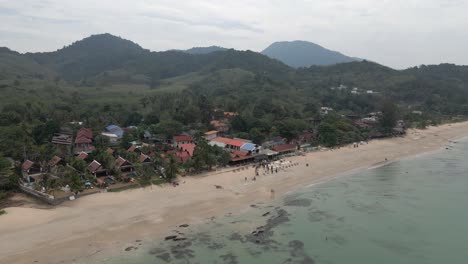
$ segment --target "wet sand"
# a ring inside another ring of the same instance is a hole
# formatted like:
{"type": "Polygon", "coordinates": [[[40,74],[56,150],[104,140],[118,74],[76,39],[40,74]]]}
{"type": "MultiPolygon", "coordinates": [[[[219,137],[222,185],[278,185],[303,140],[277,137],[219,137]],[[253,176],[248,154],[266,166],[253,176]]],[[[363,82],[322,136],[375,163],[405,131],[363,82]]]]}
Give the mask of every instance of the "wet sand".
{"type": "Polygon", "coordinates": [[[7,214],[0,217],[0,263],[91,263],[104,261],[108,255],[125,254],[125,248],[134,245],[136,240],[149,240],[169,234],[177,225],[201,223],[212,217],[222,216],[227,213],[237,214],[250,209],[251,204],[271,201],[273,188],[276,199],[305,185],[315,184],[357,171],[382,165],[386,163],[440,149],[451,144],[449,141],[468,136],[468,122],[460,123],[429,128],[425,130],[409,130],[405,137],[379,140],[375,140],[355,148],[348,146],[339,149],[310,153],[306,156],[291,157],[286,160],[300,164],[290,167],[273,174],[261,175],[253,181],[255,170],[250,166],[245,170],[216,172],[193,177],[182,178],[179,187],[166,186],[162,187],[156,186],[113,193],[104,193],[83,197],[74,201],[67,202],[53,209],[14,207],[6,209],[7,214]],[[224,189],[217,189],[214,185],[220,185],[224,189]]]}

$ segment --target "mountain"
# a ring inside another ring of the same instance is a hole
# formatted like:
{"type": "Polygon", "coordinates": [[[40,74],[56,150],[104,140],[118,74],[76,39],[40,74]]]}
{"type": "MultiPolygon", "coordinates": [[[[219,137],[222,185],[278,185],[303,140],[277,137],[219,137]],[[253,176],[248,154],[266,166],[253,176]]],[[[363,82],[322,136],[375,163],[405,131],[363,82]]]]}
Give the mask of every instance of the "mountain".
{"type": "Polygon", "coordinates": [[[329,50],[319,45],[305,41],[285,41],[283,42],[276,42],[272,44],[264,50],[261,53],[271,58],[279,60],[288,65],[295,68],[304,67],[308,67],[314,65],[329,65],[354,61],[358,61],[359,59],[346,56],[336,51],[329,50]]]}
{"type": "Polygon", "coordinates": [[[128,40],[106,33],[106,34],[93,35],[82,40],[76,42],[59,50],[53,52],[35,53],[27,53],[26,55],[33,59],[38,63],[54,70],[60,73],[64,79],[71,80],[77,80],[95,75],[108,70],[112,70],[120,67],[130,60],[136,59],[143,54],[150,53],[142,48],[137,44],[128,40]]]}
{"type": "Polygon", "coordinates": [[[221,51],[225,51],[229,49],[217,46],[210,46],[208,47],[194,47],[190,49],[183,51],[183,52],[191,54],[208,54],[214,52],[221,51]]]}

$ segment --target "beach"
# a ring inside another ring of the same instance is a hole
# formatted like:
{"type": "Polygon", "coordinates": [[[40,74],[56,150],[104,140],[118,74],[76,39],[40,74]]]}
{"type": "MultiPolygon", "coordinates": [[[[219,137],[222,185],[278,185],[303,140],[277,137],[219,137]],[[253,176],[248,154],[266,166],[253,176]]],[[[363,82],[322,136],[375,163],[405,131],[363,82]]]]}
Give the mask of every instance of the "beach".
{"type": "Polygon", "coordinates": [[[297,164],[273,174],[259,175],[254,182],[255,169],[251,166],[247,169],[224,172],[215,172],[202,175],[181,178],[179,187],[166,186],[162,187],[156,186],[113,193],[104,193],[83,197],[74,201],[67,202],[53,209],[42,209],[22,207],[6,208],[7,214],[0,217],[0,263],[90,263],[104,261],[106,257],[116,254],[125,254],[125,249],[139,241],[152,240],[156,237],[168,235],[177,225],[202,223],[213,217],[219,217],[229,213],[236,214],[249,210],[251,204],[268,202],[272,200],[271,190],[274,190],[276,198],[302,187],[322,182],[357,171],[380,166],[401,159],[445,148],[449,142],[468,135],[468,122],[433,127],[423,130],[409,130],[405,137],[371,141],[356,148],[348,146],[337,149],[310,153],[305,156],[298,156],[285,159],[297,164]],[[218,190],[215,185],[223,186],[218,190]]]}

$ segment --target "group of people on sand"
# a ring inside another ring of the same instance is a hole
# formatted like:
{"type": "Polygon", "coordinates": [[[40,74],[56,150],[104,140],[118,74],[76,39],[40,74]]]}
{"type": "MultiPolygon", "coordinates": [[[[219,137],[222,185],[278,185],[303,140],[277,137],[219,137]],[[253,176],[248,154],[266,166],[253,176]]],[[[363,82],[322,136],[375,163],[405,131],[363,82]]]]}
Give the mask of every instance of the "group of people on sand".
{"type": "MultiPolygon", "coordinates": [[[[252,181],[256,181],[256,179],[260,174],[259,172],[262,168],[263,172],[263,175],[279,173],[280,169],[285,169],[290,167],[299,165],[299,163],[298,162],[294,163],[284,160],[278,160],[280,161],[271,162],[263,161],[260,163],[256,165],[254,165],[255,171],[255,175],[252,179],[252,181]]],[[[245,178],[245,182],[247,182],[248,178],[246,176],[245,178]]]]}

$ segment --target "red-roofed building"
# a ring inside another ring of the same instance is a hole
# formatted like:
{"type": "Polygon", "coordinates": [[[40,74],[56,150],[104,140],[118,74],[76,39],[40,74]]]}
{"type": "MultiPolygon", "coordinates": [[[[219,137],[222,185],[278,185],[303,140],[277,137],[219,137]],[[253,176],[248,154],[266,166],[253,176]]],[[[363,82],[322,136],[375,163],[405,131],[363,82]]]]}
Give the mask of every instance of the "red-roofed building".
{"type": "Polygon", "coordinates": [[[292,144],[280,144],[282,145],[278,145],[272,148],[272,150],[277,152],[281,154],[292,152],[296,151],[297,147],[296,145],[292,144]]]}
{"type": "Polygon", "coordinates": [[[48,165],[51,169],[52,168],[58,165],[62,162],[62,159],[60,158],[61,157],[55,156],[49,161],[48,165]]]}
{"type": "Polygon", "coordinates": [[[222,143],[226,145],[226,148],[233,150],[240,150],[241,147],[248,142],[241,140],[237,139],[233,139],[221,137],[217,137],[212,140],[213,141],[222,143]]]}
{"type": "Polygon", "coordinates": [[[187,152],[189,155],[189,157],[193,157],[193,155],[196,145],[192,143],[188,143],[190,144],[179,144],[178,147],[179,151],[187,152]]]}
{"type": "Polygon", "coordinates": [[[226,118],[229,118],[234,117],[238,115],[238,113],[234,112],[225,112],[223,113],[226,118]]]}
{"type": "Polygon", "coordinates": [[[247,162],[253,160],[254,158],[254,156],[250,155],[252,154],[246,151],[236,150],[230,153],[231,157],[231,163],[247,162]]]}
{"type": "Polygon", "coordinates": [[[151,158],[147,155],[146,155],[143,153],[141,153],[139,159],[140,163],[145,164],[143,165],[151,164],[152,162],[151,158]]]}
{"type": "Polygon", "coordinates": [[[127,160],[121,157],[118,157],[115,162],[115,164],[116,168],[120,169],[122,172],[126,172],[134,170],[133,169],[133,165],[127,160]]]}
{"type": "Polygon", "coordinates": [[[107,171],[98,161],[94,160],[88,165],[87,169],[88,169],[89,173],[90,172],[95,176],[102,176],[107,175],[107,171]]]}
{"type": "Polygon", "coordinates": [[[205,133],[204,134],[204,138],[208,140],[211,140],[217,137],[218,137],[219,131],[215,130],[211,130],[213,131],[209,131],[205,133]]]}
{"type": "Polygon", "coordinates": [[[21,165],[23,178],[29,182],[34,182],[35,180],[35,178],[31,176],[33,176],[38,175],[42,173],[42,169],[40,165],[40,164],[37,163],[29,160],[27,160],[21,165]]]}
{"type": "Polygon", "coordinates": [[[78,156],[75,158],[78,160],[86,160],[89,155],[85,152],[80,152],[78,156]]]}
{"type": "Polygon", "coordinates": [[[91,129],[87,128],[81,128],[77,133],[75,139],[74,143],[75,143],[74,149],[75,153],[85,152],[86,153],[90,153],[96,148],[92,145],[93,139],[93,134],[91,129]]]}
{"type": "Polygon", "coordinates": [[[173,137],[173,145],[176,146],[179,144],[184,144],[193,143],[193,138],[191,136],[185,135],[178,135],[173,137]]]}

